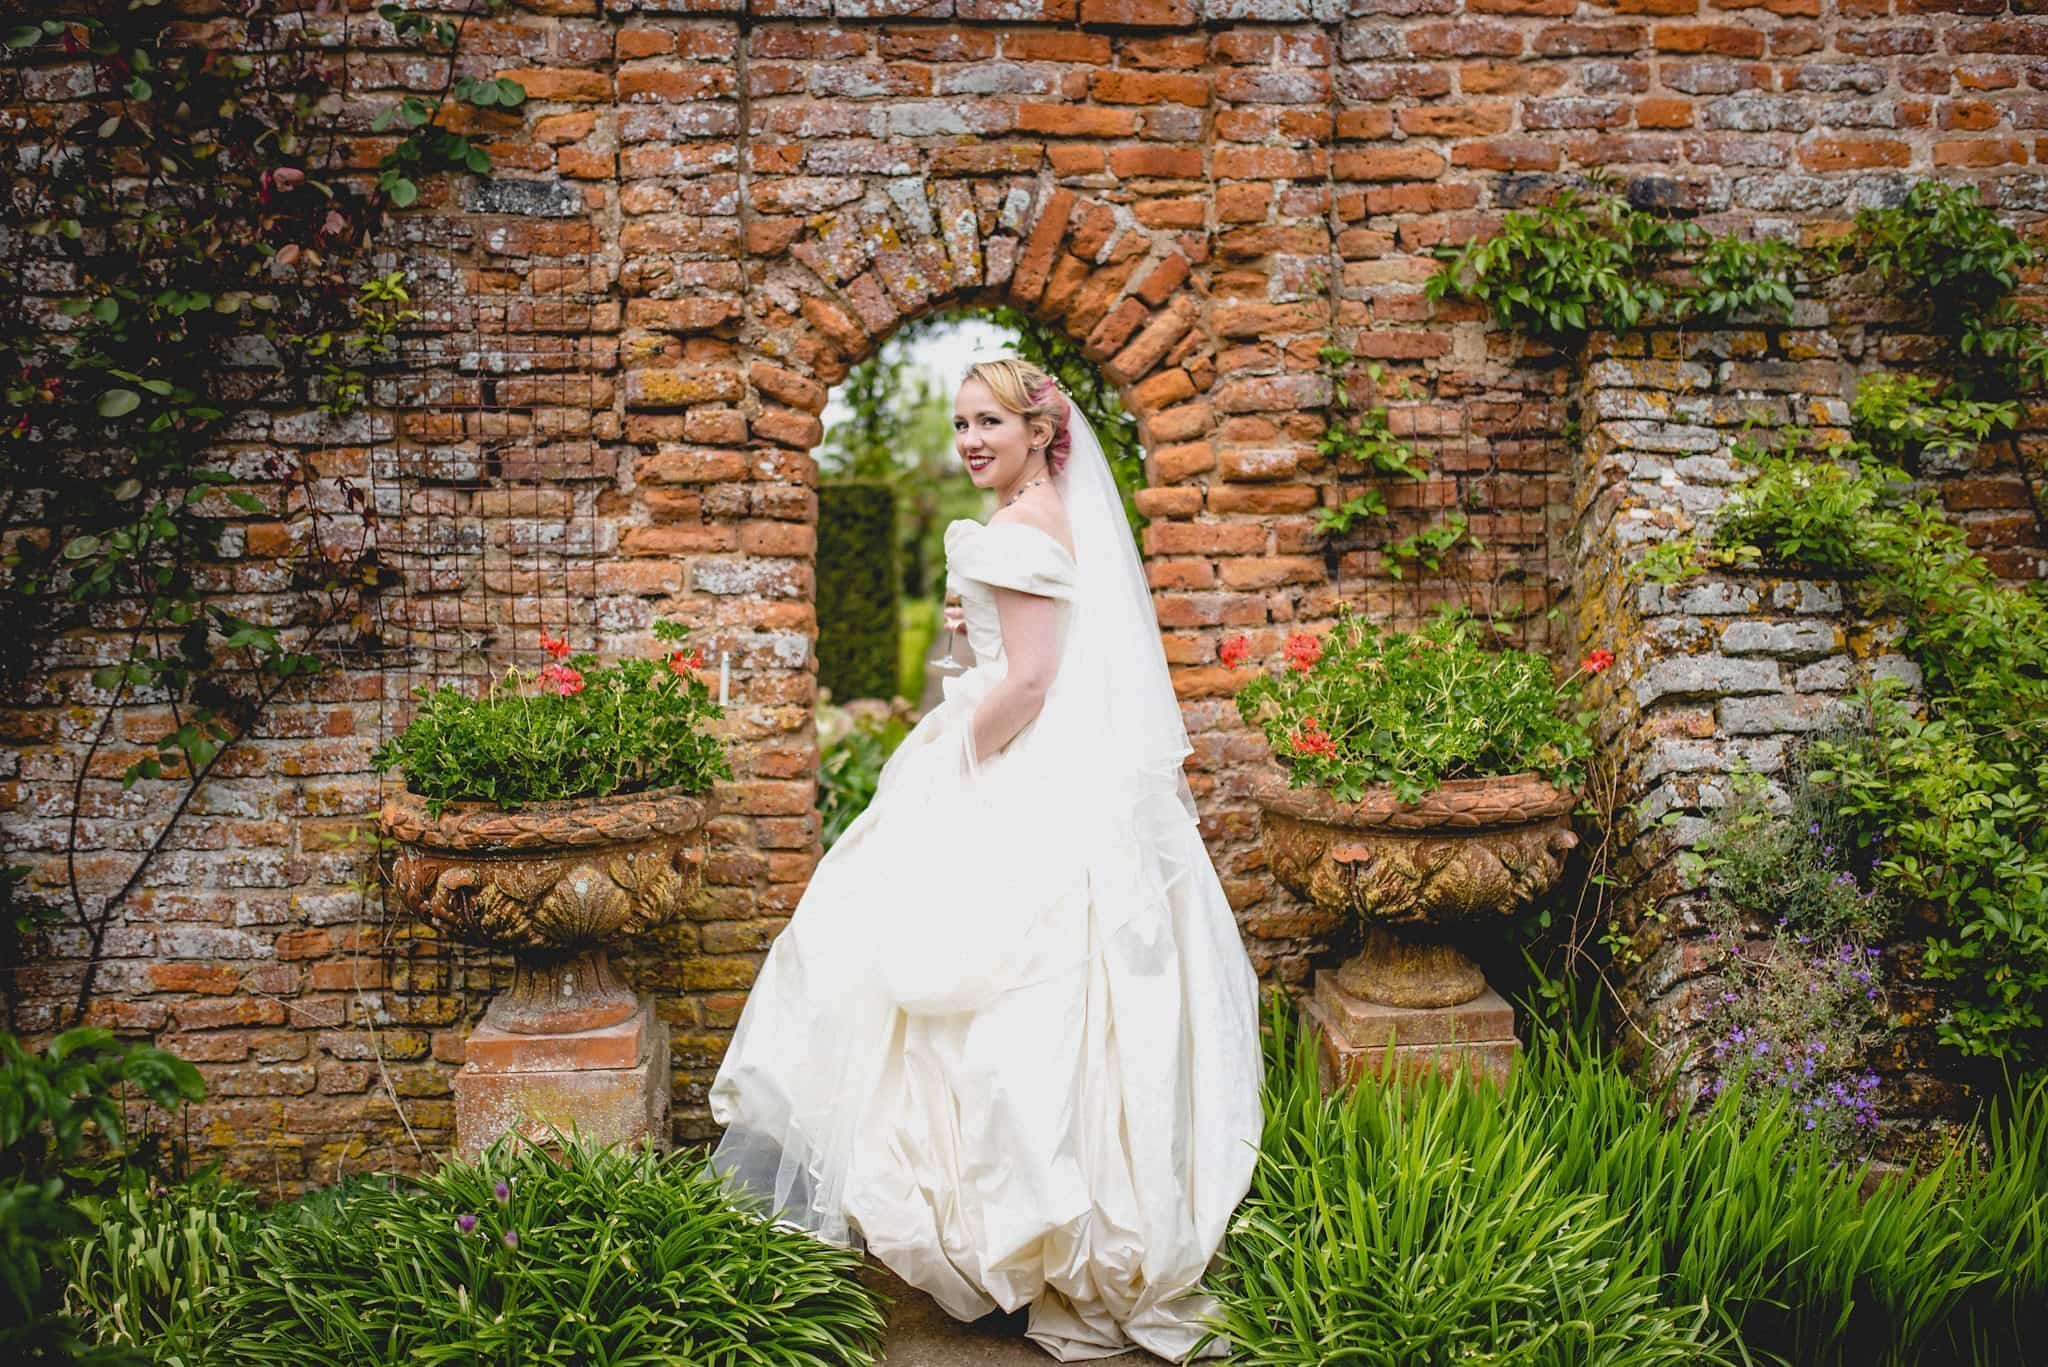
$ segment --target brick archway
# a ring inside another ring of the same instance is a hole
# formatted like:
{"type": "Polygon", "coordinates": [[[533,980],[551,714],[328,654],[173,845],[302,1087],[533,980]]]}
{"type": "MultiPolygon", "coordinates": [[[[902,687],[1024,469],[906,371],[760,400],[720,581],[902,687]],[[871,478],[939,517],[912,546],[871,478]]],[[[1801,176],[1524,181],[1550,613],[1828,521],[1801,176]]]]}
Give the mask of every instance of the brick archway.
{"type": "MultiPolygon", "coordinates": [[[[815,449],[831,387],[911,320],[943,308],[1012,306],[1065,331],[1119,388],[1139,424],[1151,479],[1173,479],[1211,464],[1211,407],[1199,399],[1214,371],[1192,277],[1198,241],[1139,226],[1126,208],[1028,182],[927,185],[922,181],[862,205],[810,218],[801,232],[754,265],[764,279],[750,288],[741,333],[746,362],[742,397],[755,472],[787,480],[765,495],[784,522],[745,524],[736,546],[756,568],[695,566],[693,588],[764,587],[813,602],[814,576],[795,572],[816,549],[815,449]]],[[[762,856],[725,872],[768,881],[750,901],[758,930],[740,942],[763,947],[800,898],[814,857],[815,695],[793,676],[811,668],[818,623],[810,612],[802,623],[811,649],[760,680],[774,696],[789,695],[782,723],[802,722],[758,747],[755,769],[732,789],[733,816],[751,819],[762,856]]]]}

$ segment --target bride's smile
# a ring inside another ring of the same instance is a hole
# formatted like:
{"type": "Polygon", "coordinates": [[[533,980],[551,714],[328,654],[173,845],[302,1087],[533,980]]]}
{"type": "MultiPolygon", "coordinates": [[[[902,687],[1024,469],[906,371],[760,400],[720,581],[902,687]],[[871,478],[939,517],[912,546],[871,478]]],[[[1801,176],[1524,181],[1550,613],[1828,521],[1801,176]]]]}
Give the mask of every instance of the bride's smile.
{"type": "Polygon", "coordinates": [[[984,383],[971,379],[961,385],[956,398],[953,421],[956,449],[976,486],[994,490],[1003,501],[1025,480],[1042,471],[1042,453],[1048,434],[1034,431],[1028,419],[1002,406],[984,383]]]}

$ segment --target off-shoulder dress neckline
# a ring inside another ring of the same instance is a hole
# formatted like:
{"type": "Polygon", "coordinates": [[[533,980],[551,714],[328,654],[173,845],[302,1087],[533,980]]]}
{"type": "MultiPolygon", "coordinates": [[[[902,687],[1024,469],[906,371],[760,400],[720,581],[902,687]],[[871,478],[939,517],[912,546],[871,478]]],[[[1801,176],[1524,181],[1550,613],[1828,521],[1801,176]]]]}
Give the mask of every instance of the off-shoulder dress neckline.
{"type": "Polygon", "coordinates": [[[1042,528],[1027,522],[1016,521],[998,524],[987,522],[973,518],[958,518],[951,525],[965,524],[977,529],[989,529],[995,527],[1016,527],[1038,534],[1056,548],[1069,563],[1077,563],[1076,556],[1056,536],[1042,528]]]}

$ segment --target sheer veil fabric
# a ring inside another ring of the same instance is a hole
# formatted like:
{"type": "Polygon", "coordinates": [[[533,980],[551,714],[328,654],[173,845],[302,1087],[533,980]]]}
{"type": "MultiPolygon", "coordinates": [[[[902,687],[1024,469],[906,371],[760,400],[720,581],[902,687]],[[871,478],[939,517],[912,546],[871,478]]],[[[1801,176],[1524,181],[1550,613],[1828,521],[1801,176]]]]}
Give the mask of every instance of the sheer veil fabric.
{"type": "MultiPolygon", "coordinates": [[[[710,1161],[763,1217],[877,1258],[961,1320],[1030,1304],[1028,1336],[1062,1362],[1107,1356],[1138,1346],[1177,1362],[1194,1352],[1215,1302],[1198,1287],[1250,1182],[1261,1129],[1257,981],[1200,833],[1182,762],[1191,748],[1169,675],[1148,585],[1099,440],[1070,400],[1071,456],[1051,480],[1062,497],[1075,549],[1028,524],[957,521],[946,529],[948,583],[960,592],[975,660],[884,764],[875,797],[821,860],[789,922],[770,947],[708,1096],[723,1130],[710,1161]],[[990,586],[1043,593],[1062,602],[1058,670],[1039,715],[995,755],[974,755],[968,726],[974,707],[1006,669],[990,586]]],[[[1215,1337],[1195,1355],[1220,1356],[1230,1345],[1215,1337]]]]}

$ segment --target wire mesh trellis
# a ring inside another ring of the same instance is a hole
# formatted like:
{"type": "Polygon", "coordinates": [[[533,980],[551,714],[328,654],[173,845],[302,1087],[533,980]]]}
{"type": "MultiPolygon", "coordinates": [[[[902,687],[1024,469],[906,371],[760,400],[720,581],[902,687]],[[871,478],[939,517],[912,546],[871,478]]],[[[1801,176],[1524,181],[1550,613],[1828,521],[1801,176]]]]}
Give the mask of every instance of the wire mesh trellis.
{"type": "Polygon", "coordinates": [[[1524,392],[1469,392],[1464,376],[1388,377],[1387,393],[1364,395],[1365,404],[1385,406],[1392,435],[1413,447],[1428,477],[1414,481],[1338,468],[1331,473],[1337,503],[1373,487],[1384,493],[1388,512],[1323,545],[1334,599],[1350,603],[1370,620],[1402,630],[1418,627],[1443,605],[1461,606],[1501,629],[1500,643],[1545,654],[1558,638],[1552,614],[1565,595],[1559,544],[1569,530],[1561,522],[1571,452],[1558,431],[1557,413],[1544,397],[1524,392]],[[1468,534],[1434,556],[1400,556],[1388,548],[1438,525],[1454,514],[1464,517],[1468,534]]]}
{"type": "MultiPolygon", "coordinates": [[[[485,250],[490,219],[424,216],[399,221],[387,236],[388,269],[401,270],[419,317],[401,335],[380,395],[391,413],[389,441],[370,452],[373,494],[379,514],[379,550],[390,584],[378,599],[378,632],[387,652],[379,718],[380,740],[404,728],[421,690],[447,685],[479,693],[513,666],[532,669],[545,661],[541,631],[567,640],[572,650],[594,650],[606,622],[600,568],[612,542],[603,508],[616,489],[618,425],[609,370],[618,310],[603,263],[551,257],[539,265],[493,259],[485,250]]],[[[385,901],[383,932],[394,990],[423,1012],[427,997],[447,997],[444,1017],[472,1013],[510,978],[504,958],[456,944],[385,901]]]]}

